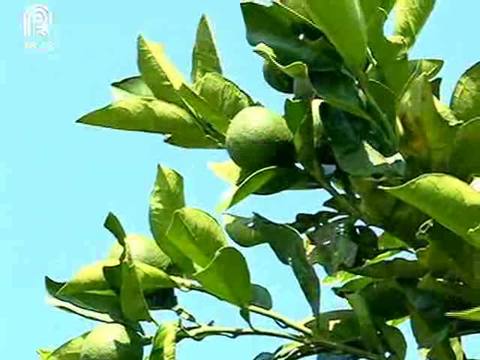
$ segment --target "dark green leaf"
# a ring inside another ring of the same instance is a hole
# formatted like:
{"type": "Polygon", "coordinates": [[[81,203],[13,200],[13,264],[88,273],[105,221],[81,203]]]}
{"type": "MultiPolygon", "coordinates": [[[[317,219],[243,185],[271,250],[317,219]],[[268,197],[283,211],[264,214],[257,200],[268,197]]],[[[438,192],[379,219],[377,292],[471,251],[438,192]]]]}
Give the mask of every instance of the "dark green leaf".
{"type": "Polygon", "coordinates": [[[383,279],[387,278],[416,279],[424,275],[428,271],[424,267],[420,265],[418,261],[413,261],[399,258],[363,266],[359,268],[350,269],[349,271],[355,274],[375,278],[379,278],[383,279]]]}
{"type": "Polygon", "coordinates": [[[237,306],[244,308],[251,304],[252,296],[249,270],[247,266],[246,261],[241,253],[233,247],[224,247],[218,251],[212,261],[202,270],[194,275],[195,279],[199,281],[204,288],[219,298],[237,306]]]}
{"type": "Polygon", "coordinates": [[[192,73],[191,75],[193,83],[198,80],[207,73],[212,73],[212,72],[221,74],[222,70],[219,57],[211,27],[208,18],[204,15],[203,15],[198,25],[195,44],[192,56],[192,73]]]}
{"type": "Polygon", "coordinates": [[[269,310],[273,307],[273,301],[271,295],[267,289],[261,286],[256,284],[252,284],[251,289],[252,293],[252,297],[251,304],[269,310]]]}
{"type": "Polygon", "coordinates": [[[368,346],[370,350],[375,351],[379,353],[384,353],[383,345],[378,335],[376,326],[372,316],[371,311],[367,302],[360,294],[352,294],[347,296],[347,298],[355,313],[356,314],[361,331],[361,335],[364,341],[368,346]]]}
{"type": "Polygon", "coordinates": [[[339,68],[339,57],[335,50],[325,39],[321,31],[312,23],[307,19],[278,2],[275,2],[269,6],[262,5],[252,1],[246,1],[241,4],[243,16],[247,30],[247,40],[253,47],[262,43],[274,50],[278,63],[284,65],[289,65],[297,61],[306,64],[311,70],[329,70],[339,68]]]}
{"type": "Polygon", "coordinates": [[[321,106],[321,117],[327,134],[330,140],[335,157],[342,170],[353,176],[370,177],[374,176],[379,177],[388,175],[395,176],[401,176],[404,172],[405,163],[401,155],[397,153],[389,157],[384,156],[368,142],[365,125],[363,121],[360,119],[327,105],[321,106]]]}
{"type": "Polygon", "coordinates": [[[390,353],[395,355],[394,360],[404,360],[406,356],[407,347],[407,343],[403,334],[398,328],[384,324],[380,325],[380,331],[383,338],[387,346],[390,353]]]}
{"type": "Polygon", "coordinates": [[[353,114],[361,118],[369,119],[370,115],[366,112],[358,91],[356,84],[352,78],[340,72],[312,72],[310,76],[312,84],[316,92],[320,97],[333,106],[353,114]]]}
{"type": "Polygon", "coordinates": [[[121,223],[117,217],[114,214],[110,212],[107,216],[104,222],[104,227],[110,231],[115,237],[119,243],[123,245],[125,242],[126,234],[124,229],[121,223]]]}

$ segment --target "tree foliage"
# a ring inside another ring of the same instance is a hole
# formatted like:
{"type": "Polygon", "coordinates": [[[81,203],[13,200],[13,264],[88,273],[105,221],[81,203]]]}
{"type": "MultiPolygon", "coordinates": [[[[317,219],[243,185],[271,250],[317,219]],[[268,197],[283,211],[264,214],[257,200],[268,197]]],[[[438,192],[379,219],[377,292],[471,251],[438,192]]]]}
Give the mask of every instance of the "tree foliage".
{"type": "Polygon", "coordinates": [[[202,340],[211,336],[270,336],[286,341],[279,349],[266,349],[255,360],[294,360],[314,355],[321,359],[405,359],[406,341],[398,325],[408,319],[420,349],[428,360],[465,360],[460,338],[465,335],[480,333],[480,189],[478,185],[480,140],[480,65],[471,66],[459,80],[448,106],[439,99],[441,59],[411,59],[408,54],[434,7],[435,0],[281,0],[266,4],[249,1],[240,3],[249,44],[264,61],[263,76],[273,88],[287,94],[283,115],[272,113],[224,75],[208,18],[201,18],[193,50],[190,82],[170,61],[162,44],[138,37],[138,66],[140,74],[112,84],[114,96],[112,104],[83,116],[78,122],[89,125],[162,134],[168,144],[184,148],[225,150],[231,139],[242,152],[243,158],[262,156],[262,167],[247,168],[230,161],[211,165],[214,173],[231,185],[231,194],[218,205],[223,212],[255,194],[265,196],[287,190],[322,191],[329,197],[315,214],[300,213],[290,223],[276,223],[255,212],[247,217],[229,213],[221,222],[203,210],[189,207],[185,200],[183,177],[173,169],[159,165],[149,204],[150,236],[129,235],[115,215],[109,213],[104,223],[117,242],[109,257],[81,268],[71,280],[59,282],[46,278],[46,287],[53,306],[102,323],[115,323],[123,339],[95,338],[96,328],[53,350],[38,350],[41,360],[85,360],[95,354],[111,353],[111,359],[142,359],[139,345],[152,345],[148,360],[174,360],[177,344],[186,339],[202,340]],[[290,267],[311,311],[311,318],[302,321],[290,319],[272,310],[275,302],[267,289],[254,283],[239,247],[253,247],[266,243],[280,264],[290,267]],[[199,292],[234,305],[245,320],[244,329],[200,323],[178,303],[177,291],[199,292]],[[315,269],[321,266],[336,284],[335,295],[347,300],[351,309],[325,312],[320,311],[320,280],[315,269]],[[293,160],[281,162],[268,143],[280,125],[289,150],[280,156],[293,160]],[[251,312],[275,320],[279,329],[260,329],[251,321],[251,312]],[[174,322],[156,323],[156,311],[172,311],[179,316],[174,322]],[[240,112],[251,115],[241,126],[242,135],[229,127],[240,112]],[[387,35],[383,28],[390,14],[395,18],[393,34],[387,35]],[[158,325],[156,334],[146,334],[141,326],[145,321],[158,325]],[[263,149],[263,155],[247,149],[263,149]],[[268,121],[255,116],[269,115],[268,121]]]}

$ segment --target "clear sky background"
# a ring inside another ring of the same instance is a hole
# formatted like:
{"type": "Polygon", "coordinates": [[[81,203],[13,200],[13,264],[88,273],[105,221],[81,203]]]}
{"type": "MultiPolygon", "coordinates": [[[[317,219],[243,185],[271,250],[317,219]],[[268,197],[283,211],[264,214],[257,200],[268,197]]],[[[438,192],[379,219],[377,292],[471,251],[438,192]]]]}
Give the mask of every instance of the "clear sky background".
{"type": "MultiPolygon", "coordinates": [[[[74,124],[75,120],[87,112],[110,103],[110,82],[136,74],[136,36],[141,33],[150,39],[164,42],[172,59],[185,74],[189,74],[191,50],[196,26],[202,13],[207,13],[213,22],[221,52],[225,73],[260,101],[278,111],[282,109],[283,97],[266,86],[261,75],[261,62],[246,44],[238,0],[112,1],[74,1],[44,0],[54,15],[53,32],[55,50],[48,53],[25,50],[21,15],[30,2],[21,0],[3,2],[0,14],[0,101],[2,108],[0,119],[0,340],[1,358],[28,360],[34,358],[37,347],[55,347],[90,328],[93,323],[46,306],[43,276],[47,274],[57,280],[67,280],[79,267],[104,257],[114,240],[101,226],[108,211],[114,211],[122,220],[129,232],[148,234],[147,203],[158,163],[175,168],[186,177],[187,200],[189,205],[212,211],[226,187],[207,169],[207,162],[226,159],[222,151],[187,151],[165,145],[160,136],[91,128],[74,124]]],[[[455,81],[465,69],[480,59],[479,24],[480,2],[476,0],[440,0],[432,18],[415,49],[416,57],[444,57],[442,97],[447,101],[455,81]]],[[[299,319],[308,316],[307,305],[288,269],[277,263],[267,248],[244,251],[247,256],[254,281],[267,286],[274,295],[275,309],[299,319]]],[[[232,360],[252,359],[257,353],[276,349],[278,342],[262,339],[231,340],[216,338],[200,343],[186,341],[179,346],[179,360],[228,358],[232,360]]],[[[323,198],[322,192],[316,191],[253,199],[235,209],[238,214],[247,215],[254,210],[277,221],[290,221],[298,211],[316,211],[323,198]]],[[[214,319],[223,325],[243,325],[234,308],[199,296],[187,295],[180,298],[187,308],[198,311],[200,320],[207,322],[214,319]]],[[[471,337],[466,341],[470,357],[480,357],[480,337],[471,337]]],[[[345,305],[326,293],[323,298],[323,310],[345,305]]],[[[413,344],[409,349],[409,360],[418,359],[413,344]]]]}

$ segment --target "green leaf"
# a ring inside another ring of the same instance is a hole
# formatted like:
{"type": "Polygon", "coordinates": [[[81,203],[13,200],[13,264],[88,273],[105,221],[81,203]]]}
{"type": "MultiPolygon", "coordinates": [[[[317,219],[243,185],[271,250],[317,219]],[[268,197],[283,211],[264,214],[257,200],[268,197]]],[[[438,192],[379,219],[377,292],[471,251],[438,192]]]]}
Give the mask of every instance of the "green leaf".
{"type": "Polygon", "coordinates": [[[449,312],[446,315],[451,318],[459,319],[469,321],[473,321],[477,322],[480,321],[480,307],[476,307],[471,309],[461,311],[449,312]]]}
{"type": "Polygon", "coordinates": [[[422,166],[427,169],[431,168],[434,171],[444,171],[452,148],[456,129],[441,117],[437,111],[435,104],[431,86],[426,75],[422,74],[413,81],[401,102],[399,109],[399,113],[404,131],[404,135],[400,145],[402,152],[405,156],[420,159],[422,166]]]}
{"type": "Polygon", "coordinates": [[[167,56],[165,53],[164,47],[160,44],[149,41],[139,35],[138,42],[138,65],[142,78],[157,98],[164,101],[175,104],[182,107],[183,103],[177,91],[184,82],[184,78],[167,56]]]}
{"type": "Polygon", "coordinates": [[[274,223],[256,214],[251,218],[246,218],[228,215],[226,218],[226,230],[229,236],[239,245],[249,247],[265,243],[269,244],[279,260],[286,265],[290,265],[314,313],[318,313],[320,300],[320,287],[318,279],[312,265],[308,261],[304,245],[304,241],[300,234],[293,228],[287,225],[274,223]]]}
{"type": "MultiPolygon", "coordinates": [[[[212,109],[220,114],[222,114],[229,119],[233,119],[234,116],[243,109],[247,107],[252,106],[254,102],[247,93],[243,91],[240,87],[233,82],[227,79],[218,73],[211,72],[204,75],[195,85],[195,89],[198,93],[212,109]]],[[[224,130],[224,126],[220,129],[224,130]]]]}
{"type": "Polygon", "coordinates": [[[399,258],[391,260],[375,263],[370,265],[366,265],[359,268],[350,269],[349,271],[355,274],[373,278],[379,278],[383,279],[388,278],[413,279],[417,279],[423,276],[428,271],[424,267],[420,265],[418,261],[414,261],[399,258]]]}
{"type": "Polygon", "coordinates": [[[168,322],[160,325],[154,337],[153,342],[153,346],[148,360],[176,360],[176,351],[177,333],[179,330],[179,322],[168,322]]]}
{"type": "Polygon", "coordinates": [[[259,190],[270,181],[277,175],[279,171],[279,167],[273,166],[265,168],[256,171],[249,176],[242,182],[236,187],[232,188],[231,195],[219,206],[218,210],[223,211],[228,209],[232,207],[259,190]]]}
{"type": "Polygon", "coordinates": [[[122,130],[155,133],[166,135],[165,141],[170,144],[187,148],[218,148],[218,143],[207,136],[198,124],[196,119],[188,112],[180,107],[164,101],[135,97],[132,96],[116,102],[101,109],[92,112],[84,116],[77,121],[78,123],[122,130]]]}
{"type": "Polygon", "coordinates": [[[479,62],[468,69],[460,78],[455,87],[451,100],[450,106],[459,120],[467,121],[480,116],[480,62],[479,62]]]}
{"type": "Polygon", "coordinates": [[[476,155],[480,149],[480,118],[475,118],[465,123],[458,128],[449,162],[449,169],[453,174],[462,179],[468,181],[475,175],[480,174],[480,158],[476,155]]]}
{"type": "Polygon", "coordinates": [[[379,353],[384,353],[383,346],[379,337],[377,331],[374,321],[371,314],[371,311],[367,302],[360,294],[353,294],[346,296],[355,313],[356,314],[361,331],[361,335],[365,343],[366,343],[370,350],[375,351],[379,353]]]}
{"type": "Polygon", "coordinates": [[[355,263],[358,251],[358,245],[354,240],[355,234],[352,221],[343,219],[322,225],[315,231],[308,235],[315,246],[313,254],[315,261],[321,264],[325,267],[328,274],[332,274],[338,271],[342,268],[351,268],[355,263]]]}
{"type": "Polygon", "coordinates": [[[175,211],[184,207],[185,205],[183,177],[179,173],[172,169],[158,165],[155,183],[150,197],[149,218],[151,231],[155,239],[162,249],[164,246],[164,238],[172,218],[175,211]]]}
{"type": "Polygon", "coordinates": [[[122,100],[129,97],[135,97],[137,96],[142,97],[153,98],[154,96],[152,92],[140,76],[136,76],[128,78],[122,80],[111,84],[112,87],[114,100],[117,101],[122,100]]]}
{"type": "Polygon", "coordinates": [[[192,56],[192,72],[191,77],[193,82],[197,81],[204,75],[208,73],[222,73],[221,65],[215,41],[209,21],[207,17],[203,15],[198,25],[195,44],[192,56]]]}
{"type": "Polygon", "coordinates": [[[262,43],[273,50],[276,55],[276,60],[279,64],[286,65],[296,62],[301,62],[305,64],[312,70],[330,70],[339,68],[339,61],[341,59],[332,46],[327,42],[322,33],[315,25],[306,18],[278,2],[273,2],[271,5],[267,6],[251,1],[244,1],[241,5],[243,15],[247,31],[247,39],[251,46],[255,46],[262,43]]]}
{"type": "Polygon", "coordinates": [[[347,64],[355,71],[361,71],[366,63],[367,51],[367,29],[359,0],[306,0],[305,3],[315,24],[324,32],[327,37],[335,46],[347,64]]]}
{"type": "Polygon", "coordinates": [[[115,292],[111,290],[86,292],[78,293],[71,295],[63,295],[59,294],[59,290],[66,285],[66,283],[56,282],[47,277],[44,280],[49,297],[47,300],[48,303],[58,308],[85,318],[103,322],[122,321],[124,320],[119,300],[115,292]]]}
{"type": "Polygon", "coordinates": [[[411,46],[413,46],[419,34],[429,17],[434,7],[436,0],[397,0],[395,7],[395,20],[394,35],[401,36],[407,51],[411,46]]]}
{"type": "Polygon", "coordinates": [[[458,179],[448,175],[438,174],[426,174],[397,187],[384,188],[385,191],[403,201],[417,208],[447,228],[461,237],[475,247],[480,248],[480,232],[477,230],[480,223],[480,193],[471,188],[468,184],[458,179]]]}
{"type": "Polygon", "coordinates": [[[227,245],[227,241],[222,229],[216,220],[207,213],[197,209],[187,208],[183,208],[174,212],[172,220],[165,239],[162,243],[165,253],[171,257],[174,263],[178,264],[186,273],[192,273],[209,265],[218,250],[227,245]]]}
{"type": "Polygon", "coordinates": [[[424,73],[428,79],[432,79],[436,77],[441,70],[444,64],[444,61],[439,59],[421,59],[417,60],[410,60],[409,65],[412,73],[416,72],[420,74],[424,73]]]}
{"type": "Polygon", "coordinates": [[[380,325],[380,331],[385,341],[389,351],[391,354],[395,354],[395,359],[404,360],[406,356],[407,347],[407,343],[403,334],[398,328],[384,324],[380,325]]]}
{"type": "Polygon", "coordinates": [[[364,106],[360,97],[358,89],[353,79],[339,72],[315,72],[310,74],[312,84],[317,94],[328,103],[335,107],[365,119],[370,119],[370,115],[365,111],[364,106]]]}
{"type": "Polygon", "coordinates": [[[242,169],[231,160],[228,160],[223,162],[212,162],[208,163],[208,166],[217,177],[228,183],[232,185],[236,185],[241,177],[242,169]]]}
{"type": "Polygon", "coordinates": [[[251,299],[251,305],[253,305],[269,310],[273,307],[273,301],[271,295],[268,290],[264,287],[256,284],[252,284],[251,289],[252,294],[251,299]]]}
{"type": "Polygon", "coordinates": [[[95,291],[110,290],[111,288],[104,275],[104,268],[107,267],[117,266],[119,264],[118,260],[112,260],[103,260],[84,267],[79,270],[72,279],[65,284],[58,292],[58,296],[71,296],[89,291],[95,291]]]}
{"type": "Polygon", "coordinates": [[[86,332],[78,337],[70,340],[49,354],[44,353],[40,353],[41,359],[50,360],[80,360],[81,355],[82,347],[84,343],[85,339],[90,332],[86,332]]]}
{"type": "Polygon", "coordinates": [[[108,230],[114,235],[120,245],[125,243],[126,233],[120,221],[116,215],[110,212],[107,216],[104,222],[104,227],[108,230]]]}
{"type": "Polygon", "coordinates": [[[360,340],[361,332],[355,313],[351,310],[338,310],[334,311],[323,312],[317,317],[312,319],[305,323],[306,326],[314,331],[314,337],[321,339],[326,339],[337,342],[346,343],[360,340]]]}
{"type": "Polygon", "coordinates": [[[194,275],[195,279],[199,281],[204,288],[219,298],[237,306],[244,308],[251,304],[252,296],[250,280],[250,276],[246,261],[241,253],[233,247],[224,247],[217,252],[211,263],[202,270],[194,275]]]}
{"type": "Polygon", "coordinates": [[[401,155],[397,153],[389,157],[384,156],[368,142],[376,139],[368,139],[368,132],[362,120],[325,104],[321,106],[321,117],[327,135],[331,140],[330,142],[336,159],[342,170],[353,176],[365,177],[388,176],[402,176],[405,169],[405,162],[401,155]]]}
{"type": "Polygon", "coordinates": [[[53,351],[51,351],[47,349],[37,349],[37,354],[39,355],[40,359],[41,360],[48,360],[48,358],[53,351]]]}
{"type": "Polygon", "coordinates": [[[185,105],[198,121],[200,121],[203,127],[213,132],[214,136],[222,142],[224,141],[223,137],[229,125],[231,119],[229,118],[223,113],[214,108],[208,101],[198,94],[189,86],[183,83],[178,89],[178,93],[181,97],[185,105]],[[213,127],[213,130],[209,129],[213,127]]]}

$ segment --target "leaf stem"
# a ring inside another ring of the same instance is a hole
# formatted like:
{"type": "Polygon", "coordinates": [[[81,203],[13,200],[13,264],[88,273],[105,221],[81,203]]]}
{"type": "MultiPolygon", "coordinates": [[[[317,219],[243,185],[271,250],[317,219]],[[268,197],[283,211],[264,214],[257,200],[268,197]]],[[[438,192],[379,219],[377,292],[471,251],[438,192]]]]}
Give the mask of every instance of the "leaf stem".
{"type": "Polygon", "coordinates": [[[265,329],[256,329],[238,328],[215,326],[200,326],[202,327],[188,328],[184,328],[183,330],[189,336],[185,338],[191,338],[197,341],[201,341],[208,336],[223,336],[231,338],[236,338],[240,336],[265,336],[278,338],[285,339],[297,342],[301,342],[303,340],[297,335],[291,334],[274,331],[265,329]]]}
{"type": "Polygon", "coordinates": [[[270,310],[265,309],[251,304],[248,308],[251,312],[267,317],[276,321],[309,337],[314,336],[311,330],[305,326],[301,324],[283,316],[270,310]]]}

